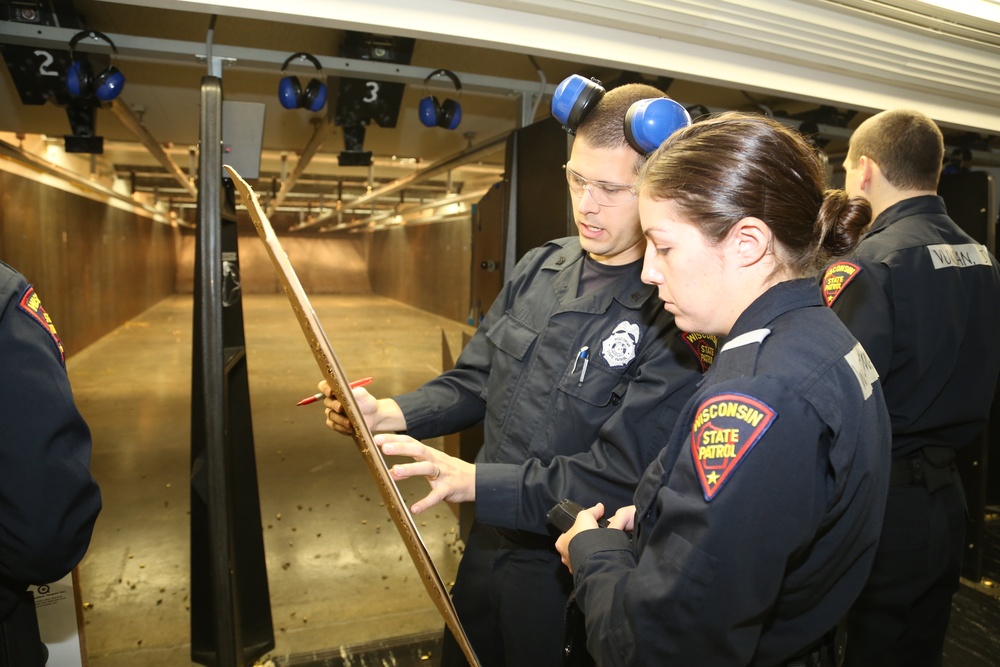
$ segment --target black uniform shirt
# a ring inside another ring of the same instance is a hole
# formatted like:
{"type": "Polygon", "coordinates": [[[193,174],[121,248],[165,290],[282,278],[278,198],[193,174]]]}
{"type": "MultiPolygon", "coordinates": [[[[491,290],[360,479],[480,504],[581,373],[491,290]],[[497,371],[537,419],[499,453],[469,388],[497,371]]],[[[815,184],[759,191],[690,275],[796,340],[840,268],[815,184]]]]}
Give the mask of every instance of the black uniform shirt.
{"type": "Polygon", "coordinates": [[[51,583],[68,574],[85,554],[101,504],[100,490],[89,472],[91,448],[90,431],[75,406],[66,372],[61,342],[33,287],[17,272],[0,261],[0,457],[0,619],[7,615],[29,584],[51,583]]]}
{"type": "Polygon", "coordinates": [[[476,462],[476,512],[478,521],[500,527],[548,534],[545,514],[566,496],[586,505],[603,500],[611,511],[630,502],[637,480],[665,442],[679,412],[701,375],[702,367],[692,352],[690,339],[685,341],[653,289],[640,281],[641,261],[620,278],[577,298],[584,253],[576,237],[555,240],[524,255],[452,369],[412,393],[395,397],[406,418],[409,434],[417,439],[452,433],[484,420],[484,443],[476,462]]]}
{"type": "Polygon", "coordinates": [[[881,213],[873,222],[852,259],[830,266],[823,281],[827,301],[865,348],[880,374],[892,423],[894,457],[903,457],[926,445],[963,446],[974,438],[987,420],[1000,366],[1000,271],[997,260],[956,225],[947,215],[943,200],[938,196],[919,196],[899,202],[881,213]]]}
{"type": "Polygon", "coordinates": [[[685,407],[667,446],[645,473],[635,494],[636,515],[635,548],[622,530],[602,529],[581,532],[569,544],[578,602],[586,617],[588,649],[602,667],[633,665],[710,665],[714,667],[781,664],[806,650],[836,624],[862,589],[874,558],[887,493],[890,452],[889,423],[878,379],[863,349],[823,302],[813,280],[797,280],[773,286],[741,315],[693,398],[685,407]]]}

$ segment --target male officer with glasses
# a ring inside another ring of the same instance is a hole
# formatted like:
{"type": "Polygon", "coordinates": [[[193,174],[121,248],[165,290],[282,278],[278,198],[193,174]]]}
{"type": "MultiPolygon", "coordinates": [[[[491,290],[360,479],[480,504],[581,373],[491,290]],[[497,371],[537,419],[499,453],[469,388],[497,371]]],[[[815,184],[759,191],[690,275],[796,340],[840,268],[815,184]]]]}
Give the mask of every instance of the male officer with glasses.
{"type": "MultiPolygon", "coordinates": [[[[353,392],[372,430],[407,432],[375,436],[386,454],[412,456],[416,461],[392,467],[396,479],[425,475],[432,491],[411,508],[415,515],[442,501],[475,502],[476,516],[453,587],[453,601],[472,645],[484,667],[559,665],[563,657],[564,615],[573,582],[554,547],[555,535],[547,527],[546,512],[566,497],[588,506],[600,499],[608,503],[608,515],[631,501],[638,478],[668,439],[676,417],[714,353],[713,340],[697,335],[682,335],[652,288],[639,279],[646,244],[639,222],[636,175],[646,156],[626,138],[625,116],[635,102],[666,96],[651,86],[631,83],[594,96],[578,125],[566,171],[578,235],[554,240],[527,253],[517,265],[454,367],[411,393],[378,401],[362,388],[353,392]],[[474,464],[451,457],[416,440],[455,432],[484,421],[484,442],[474,464]]],[[[352,431],[335,398],[326,398],[328,426],[345,434],[352,431]]],[[[467,664],[454,638],[446,629],[442,661],[444,667],[467,664]]]]}

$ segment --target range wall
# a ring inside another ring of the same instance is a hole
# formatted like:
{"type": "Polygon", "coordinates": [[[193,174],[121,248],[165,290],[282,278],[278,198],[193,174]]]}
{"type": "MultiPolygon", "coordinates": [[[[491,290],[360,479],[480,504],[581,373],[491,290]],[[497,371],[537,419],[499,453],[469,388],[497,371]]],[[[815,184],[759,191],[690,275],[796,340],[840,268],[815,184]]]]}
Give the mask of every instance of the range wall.
{"type": "Polygon", "coordinates": [[[175,241],[176,229],[128,207],[123,208],[7,171],[0,171],[0,259],[24,274],[35,287],[47,312],[51,315],[68,355],[75,353],[174,292],[177,269],[175,241]]]}

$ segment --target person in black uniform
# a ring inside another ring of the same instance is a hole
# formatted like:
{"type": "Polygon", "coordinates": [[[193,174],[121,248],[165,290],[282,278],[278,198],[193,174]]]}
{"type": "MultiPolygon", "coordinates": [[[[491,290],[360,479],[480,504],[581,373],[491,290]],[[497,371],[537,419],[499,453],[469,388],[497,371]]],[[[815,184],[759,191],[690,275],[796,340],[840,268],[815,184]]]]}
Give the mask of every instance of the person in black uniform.
{"type": "Polygon", "coordinates": [[[831,257],[850,251],[871,218],[868,203],[825,188],[822,162],[801,135],[764,116],[730,113],[701,121],[672,135],[650,158],[639,178],[641,223],[648,241],[643,273],[681,327],[720,335],[718,356],[682,412],[665,448],[643,475],[632,506],[617,511],[607,528],[597,528],[605,508],[601,503],[580,512],[572,529],[558,538],[557,547],[575,579],[575,600],[584,614],[588,650],[601,667],[624,665],[833,665],[831,632],[862,588],[874,557],[889,480],[890,426],[878,378],[863,348],[824,303],[816,279],[831,257]]]}
{"type": "Polygon", "coordinates": [[[869,199],[876,216],[853,257],[828,268],[824,282],[827,301],[864,346],[879,373],[892,422],[893,440],[892,482],[878,554],[869,582],[848,617],[846,665],[940,665],[953,594],[959,585],[966,515],[963,489],[954,465],[955,450],[971,442],[987,421],[1000,367],[1000,351],[995,338],[1000,326],[1000,269],[988,250],[965,234],[947,215],[943,200],[935,193],[945,152],[941,132],[931,119],[916,111],[896,110],[879,113],[861,124],[853,134],[845,162],[847,192],[869,199]]]}
{"type": "Polygon", "coordinates": [[[101,504],[100,490],[89,472],[91,446],[90,431],[75,406],[66,372],[63,345],[34,288],[14,269],[0,261],[0,435],[0,628],[0,667],[42,667],[46,653],[40,641],[33,596],[27,586],[54,582],[66,575],[78,564],[86,551],[101,504]]]}
{"type": "MultiPolygon", "coordinates": [[[[683,336],[640,276],[644,240],[639,225],[634,177],[646,157],[625,141],[624,118],[629,107],[640,100],[665,96],[647,85],[630,84],[606,92],[578,126],[566,170],[579,236],[554,240],[527,253],[517,265],[453,368],[409,394],[376,401],[363,389],[353,390],[368,423],[376,431],[406,431],[408,435],[377,435],[376,440],[387,454],[413,456],[417,461],[392,467],[395,477],[428,476],[432,491],[411,508],[416,515],[441,501],[475,501],[476,514],[452,591],[455,607],[472,646],[484,666],[558,665],[562,656],[563,616],[572,581],[561,564],[545,514],[564,497],[626,505],[643,470],[657,453],[703,370],[691,348],[710,359],[713,350],[709,338],[695,335],[683,336]],[[474,464],[453,458],[416,440],[458,431],[484,421],[484,442],[474,464]]],[[[328,426],[346,433],[352,432],[337,400],[327,398],[328,426]]],[[[442,660],[444,666],[467,664],[451,634],[446,632],[442,660]]]]}

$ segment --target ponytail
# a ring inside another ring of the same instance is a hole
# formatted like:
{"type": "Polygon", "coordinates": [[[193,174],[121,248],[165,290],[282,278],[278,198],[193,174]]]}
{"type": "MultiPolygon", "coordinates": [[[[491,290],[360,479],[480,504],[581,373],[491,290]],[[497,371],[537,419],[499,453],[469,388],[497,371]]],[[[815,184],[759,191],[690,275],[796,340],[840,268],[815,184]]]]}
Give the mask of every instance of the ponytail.
{"type": "Polygon", "coordinates": [[[833,261],[851,252],[856,246],[871,220],[871,207],[868,201],[859,197],[850,198],[845,190],[826,190],[814,228],[812,268],[822,270],[833,261]]]}

